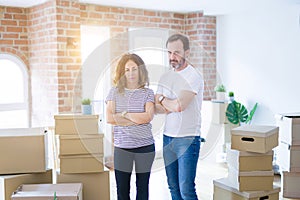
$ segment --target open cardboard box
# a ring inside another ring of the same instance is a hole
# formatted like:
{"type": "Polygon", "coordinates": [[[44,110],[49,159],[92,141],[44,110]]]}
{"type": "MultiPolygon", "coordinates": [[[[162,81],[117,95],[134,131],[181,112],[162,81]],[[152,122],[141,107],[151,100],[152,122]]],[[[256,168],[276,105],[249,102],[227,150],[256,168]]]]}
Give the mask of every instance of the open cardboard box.
{"type": "Polygon", "coordinates": [[[67,183],[63,184],[26,184],[22,185],[12,194],[11,199],[12,200],[45,200],[54,199],[55,195],[59,200],[82,200],[82,183],[67,183]]]}

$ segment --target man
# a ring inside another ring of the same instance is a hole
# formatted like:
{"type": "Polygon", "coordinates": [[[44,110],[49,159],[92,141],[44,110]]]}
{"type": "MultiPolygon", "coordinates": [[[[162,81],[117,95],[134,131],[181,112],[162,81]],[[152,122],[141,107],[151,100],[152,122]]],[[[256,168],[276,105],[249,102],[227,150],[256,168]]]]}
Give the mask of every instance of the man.
{"type": "Polygon", "coordinates": [[[162,76],[159,82],[156,97],[156,113],[166,113],[166,118],[163,136],[163,153],[164,161],[168,184],[171,194],[173,200],[198,200],[195,188],[195,181],[197,164],[199,156],[200,144],[201,112],[201,108],[203,96],[203,81],[202,77],[196,69],[188,63],[187,59],[190,53],[189,40],[186,36],[179,34],[174,34],[167,40],[166,45],[168,51],[169,63],[173,69],[162,76]]]}

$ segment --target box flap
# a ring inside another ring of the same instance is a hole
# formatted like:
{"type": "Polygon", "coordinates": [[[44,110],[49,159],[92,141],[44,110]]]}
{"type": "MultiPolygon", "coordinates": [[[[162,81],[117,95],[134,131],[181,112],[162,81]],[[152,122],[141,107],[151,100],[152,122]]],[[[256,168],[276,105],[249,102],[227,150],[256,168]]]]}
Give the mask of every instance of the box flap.
{"type": "Polygon", "coordinates": [[[228,176],[229,178],[231,174],[232,175],[235,177],[240,176],[274,176],[274,172],[273,170],[267,171],[240,171],[234,168],[234,166],[231,166],[229,163],[228,165],[228,176]]]}
{"type": "Polygon", "coordinates": [[[278,121],[282,121],[286,122],[284,121],[292,122],[294,124],[300,124],[300,113],[287,113],[285,114],[275,114],[275,119],[278,121]]]}
{"type": "Polygon", "coordinates": [[[296,112],[294,113],[287,113],[281,114],[282,116],[290,118],[300,118],[300,112],[296,112]]]}
{"type": "Polygon", "coordinates": [[[90,115],[74,114],[60,114],[58,115],[54,115],[54,118],[57,119],[98,119],[99,117],[99,115],[90,115]]]}
{"type": "Polygon", "coordinates": [[[239,176],[273,176],[274,174],[274,172],[272,171],[246,171],[244,172],[238,172],[239,176]]]}
{"type": "Polygon", "coordinates": [[[275,126],[254,125],[253,125],[244,125],[232,129],[231,132],[232,135],[252,136],[257,137],[266,137],[273,134],[278,133],[279,129],[279,127],[275,126]]]}
{"type": "Polygon", "coordinates": [[[59,155],[59,158],[63,159],[67,159],[82,158],[89,158],[93,157],[99,160],[102,160],[103,158],[103,154],[82,154],[78,155],[59,155]]]}
{"type": "Polygon", "coordinates": [[[5,129],[0,129],[0,136],[17,136],[38,135],[42,135],[46,133],[47,131],[45,127],[37,127],[35,128],[21,128],[5,129]]]}
{"type": "Polygon", "coordinates": [[[104,134],[100,133],[96,133],[98,134],[89,134],[73,135],[56,135],[59,139],[64,140],[80,139],[96,139],[103,138],[104,136],[104,134]]]}

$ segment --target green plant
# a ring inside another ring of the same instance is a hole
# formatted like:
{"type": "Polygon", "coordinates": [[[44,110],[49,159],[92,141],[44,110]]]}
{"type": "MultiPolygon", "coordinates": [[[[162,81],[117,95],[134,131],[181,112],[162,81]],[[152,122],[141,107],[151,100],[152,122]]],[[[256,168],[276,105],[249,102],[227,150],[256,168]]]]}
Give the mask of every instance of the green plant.
{"type": "Polygon", "coordinates": [[[54,200],[58,200],[56,194],[56,190],[54,193],[54,200]]]}
{"type": "Polygon", "coordinates": [[[91,100],[88,98],[84,98],[86,99],[82,99],[81,103],[83,104],[81,105],[90,105],[91,104],[91,100]]]}
{"type": "Polygon", "coordinates": [[[256,103],[248,115],[248,109],[242,104],[234,100],[229,104],[228,104],[226,112],[226,115],[229,121],[230,122],[234,124],[239,125],[242,123],[250,123],[257,108],[258,103],[256,103]]]}
{"type": "Polygon", "coordinates": [[[230,97],[234,97],[234,92],[230,91],[229,90],[228,96],[230,97]]]}
{"type": "Polygon", "coordinates": [[[219,92],[226,92],[226,89],[224,85],[222,84],[218,84],[220,85],[216,85],[214,89],[214,91],[219,92]]]}
{"type": "Polygon", "coordinates": [[[250,112],[247,119],[245,123],[250,123],[257,108],[258,104],[259,103],[256,103],[250,112]]]}

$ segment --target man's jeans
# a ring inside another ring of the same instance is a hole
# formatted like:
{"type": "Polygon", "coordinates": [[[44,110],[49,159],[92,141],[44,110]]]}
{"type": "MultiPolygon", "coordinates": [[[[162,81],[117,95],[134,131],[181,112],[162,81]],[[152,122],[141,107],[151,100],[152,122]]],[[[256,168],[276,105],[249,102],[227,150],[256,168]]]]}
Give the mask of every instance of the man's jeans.
{"type": "Polygon", "coordinates": [[[163,153],[166,173],[167,175],[167,179],[172,198],[172,200],[198,200],[195,188],[195,181],[197,164],[199,156],[200,144],[200,136],[182,137],[171,137],[164,135],[163,138],[163,153]]]}

